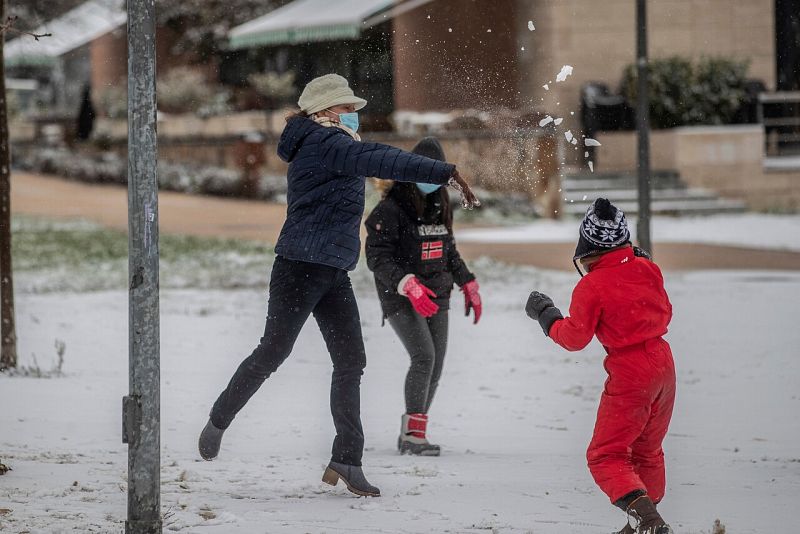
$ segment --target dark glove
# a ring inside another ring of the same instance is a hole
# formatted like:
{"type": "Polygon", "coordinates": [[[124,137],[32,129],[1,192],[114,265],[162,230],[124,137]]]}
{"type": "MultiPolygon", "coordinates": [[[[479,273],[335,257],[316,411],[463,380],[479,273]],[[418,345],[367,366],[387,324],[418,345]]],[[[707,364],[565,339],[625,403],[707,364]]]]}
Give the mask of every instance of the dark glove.
{"type": "Polygon", "coordinates": [[[642,257],[648,260],[652,260],[652,258],[649,252],[636,246],[632,246],[635,257],[642,257]]]}
{"type": "Polygon", "coordinates": [[[526,313],[533,319],[538,321],[546,336],[549,336],[549,331],[555,321],[564,318],[560,310],[554,306],[552,299],[548,296],[537,291],[533,291],[529,297],[526,306],[526,313]]]}

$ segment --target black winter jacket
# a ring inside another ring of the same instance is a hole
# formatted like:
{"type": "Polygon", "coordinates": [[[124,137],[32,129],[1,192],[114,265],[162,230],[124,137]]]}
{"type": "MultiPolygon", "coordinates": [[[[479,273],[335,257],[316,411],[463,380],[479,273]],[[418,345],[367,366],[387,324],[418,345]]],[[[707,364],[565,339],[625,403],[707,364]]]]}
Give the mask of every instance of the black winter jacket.
{"type": "MultiPolygon", "coordinates": [[[[458,253],[453,235],[447,230],[441,209],[418,217],[415,208],[402,195],[394,194],[396,186],[374,209],[366,220],[367,237],[365,250],[368,268],[373,271],[379,298],[385,317],[394,313],[409,303],[406,296],[398,293],[398,284],[408,274],[414,275],[437,295],[434,301],[441,309],[448,309],[451,290],[454,282],[461,286],[476,278],[468,269],[458,253]]],[[[446,194],[439,191],[427,196],[446,194]]]]}
{"type": "Polygon", "coordinates": [[[275,253],[288,259],[317,263],[348,270],[355,269],[360,251],[360,225],[364,210],[365,176],[404,181],[445,184],[452,175],[456,166],[414,154],[386,145],[356,141],[342,129],[334,127],[324,127],[310,119],[296,117],[289,120],[281,136],[278,146],[278,156],[290,163],[288,171],[287,217],[275,248],[275,253]]]}

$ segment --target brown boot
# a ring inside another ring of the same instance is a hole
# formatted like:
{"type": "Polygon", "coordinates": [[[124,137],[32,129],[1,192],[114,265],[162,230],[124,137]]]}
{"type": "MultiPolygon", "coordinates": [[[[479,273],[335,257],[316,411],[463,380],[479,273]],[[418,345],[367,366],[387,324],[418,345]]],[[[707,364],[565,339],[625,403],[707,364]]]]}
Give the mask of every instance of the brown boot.
{"type": "Polygon", "coordinates": [[[636,534],[673,534],[671,527],[665,522],[656,509],[656,506],[646,494],[637,498],[628,506],[627,511],[629,518],[629,524],[634,528],[633,532],[636,534]]]}

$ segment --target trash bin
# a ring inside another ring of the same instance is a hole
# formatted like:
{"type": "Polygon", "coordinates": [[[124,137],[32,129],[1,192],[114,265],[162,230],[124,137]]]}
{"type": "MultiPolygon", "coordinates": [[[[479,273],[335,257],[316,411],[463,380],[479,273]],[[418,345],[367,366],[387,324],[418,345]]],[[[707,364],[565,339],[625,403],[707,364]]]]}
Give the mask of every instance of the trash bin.
{"type": "Polygon", "coordinates": [[[634,122],[634,111],[628,104],[623,96],[613,94],[605,84],[597,82],[589,82],[581,88],[581,118],[585,134],[590,137],[600,131],[632,130],[634,122]]]}

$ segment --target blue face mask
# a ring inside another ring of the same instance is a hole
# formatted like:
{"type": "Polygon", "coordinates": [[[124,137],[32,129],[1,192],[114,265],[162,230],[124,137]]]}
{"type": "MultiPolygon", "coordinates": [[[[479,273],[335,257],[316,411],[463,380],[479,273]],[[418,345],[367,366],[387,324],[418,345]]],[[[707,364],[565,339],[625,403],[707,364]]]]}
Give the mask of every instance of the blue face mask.
{"type": "Polygon", "coordinates": [[[352,112],[350,113],[342,113],[338,115],[341,124],[345,126],[354,132],[358,132],[359,125],[358,112],[352,112]]]}
{"type": "Polygon", "coordinates": [[[416,183],[417,188],[425,195],[432,193],[438,190],[442,186],[438,184],[416,183]]]}

